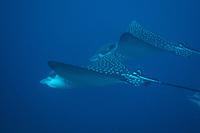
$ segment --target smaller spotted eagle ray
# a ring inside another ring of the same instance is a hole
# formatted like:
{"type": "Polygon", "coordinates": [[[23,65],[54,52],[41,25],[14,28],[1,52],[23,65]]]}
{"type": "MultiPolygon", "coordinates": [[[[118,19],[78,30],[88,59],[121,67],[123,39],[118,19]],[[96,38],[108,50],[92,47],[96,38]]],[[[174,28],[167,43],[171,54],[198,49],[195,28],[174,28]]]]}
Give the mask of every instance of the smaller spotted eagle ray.
{"type": "Polygon", "coordinates": [[[171,86],[189,90],[200,92],[200,90],[193,89],[176,85],[163,82],[160,81],[155,79],[146,77],[141,75],[141,70],[137,70],[132,73],[126,68],[126,66],[119,61],[115,54],[111,54],[100,58],[99,59],[94,61],[89,65],[85,67],[81,67],[62,63],[53,61],[49,61],[48,64],[53,70],[53,71],[48,78],[41,80],[41,83],[49,86],[55,88],[64,88],[62,89],[81,87],[97,87],[106,86],[114,84],[121,82],[131,84],[135,86],[146,85],[147,85],[152,82],[171,86]]]}
{"type": "Polygon", "coordinates": [[[119,41],[115,42],[105,45],[99,49],[96,55],[91,58],[91,60],[95,60],[103,56],[114,53],[118,55],[118,56],[121,60],[138,58],[156,54],[166,52],[170,52],[175,54],[179,56],[187,57],[192,55],[192,53],[200,54],[200,52],[197,51],[187,47],[185,42],[182,42],[177,44],[170,41],[165,38],[158,35],[152,32],[146,28],[136,21],[134,21],[136,20],[132,21],[126,33],[122,34],[119,41]]]}

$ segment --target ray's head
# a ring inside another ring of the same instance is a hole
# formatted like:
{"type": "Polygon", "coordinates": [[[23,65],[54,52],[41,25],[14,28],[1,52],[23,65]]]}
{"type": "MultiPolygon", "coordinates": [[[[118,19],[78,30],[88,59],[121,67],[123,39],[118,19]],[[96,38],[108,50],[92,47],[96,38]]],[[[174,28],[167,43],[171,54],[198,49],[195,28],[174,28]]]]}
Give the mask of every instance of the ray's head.
{"type": "Polygon", "coordinates": [[[65,79],[60,77],[55,71],[51,71],[46,79],[43,79],[39,82],[42,84],[47,85],[52,88],[63,89],[69,89],[73,88],[65,79]]]}
{"type": "Polygon", "coordinates": [[[117,47],[117,42],[112,42],[114,43],[110,43],[101,47],[97,52],[97,54],[96,54],[92,57],[89,59],[92,61],[98,60],[99,58],[107,55],[113,53],[113,52],[117,47]]]}

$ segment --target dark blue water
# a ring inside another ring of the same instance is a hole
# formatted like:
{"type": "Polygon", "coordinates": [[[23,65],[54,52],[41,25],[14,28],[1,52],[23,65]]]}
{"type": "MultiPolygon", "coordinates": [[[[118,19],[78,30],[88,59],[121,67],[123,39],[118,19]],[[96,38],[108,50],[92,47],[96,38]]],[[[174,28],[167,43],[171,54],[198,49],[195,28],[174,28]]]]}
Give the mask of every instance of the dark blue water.
{"type": "MultiPolygon", "coordinates": [[[[0,55],[1,61],[0,70],[1,74],[0,79],[0,133],[39,133],[41,132],[56,133],[142,133],[152,132],[153,133],[200,133],[200,107],[188,100],[186,95],[191,95],[195,93],[189,91],[161,85],[152,84],[146,87],[134,87],[130,85],[121,84],[109,87],[99,88],[80,88],[72,90],[56,90],[40,84],[39,81],[47,76],[50,70],[47,64],[48,60],[53,60],[81,66],[89,63],[88,59],[103,45],[118,40],[120,36],[127,28],[129,23],[135,19],[149,29],[159,34],[176,43],[186,41],[191,48],[200,49],[200,17],[199,13],[200,2],[197,0],[151,0],[86,0],[88,1],[76,0],[71,1],[65,0],[36,0],[32,1],[24,0],[1,0],[0,5],[0,12],[1,16],[0,27],[0,55]]],[[[185,86],[198,89],[200,86],[199,82],[200,76],[200,55],[193,55],[188,58],[182,58],[175,55],[167,53],[163,55],[132,61],[126,63],[127,67],[131,70],[139,69],[143,70],[143,74],[156,78],[160,80],[185,86]]]]}

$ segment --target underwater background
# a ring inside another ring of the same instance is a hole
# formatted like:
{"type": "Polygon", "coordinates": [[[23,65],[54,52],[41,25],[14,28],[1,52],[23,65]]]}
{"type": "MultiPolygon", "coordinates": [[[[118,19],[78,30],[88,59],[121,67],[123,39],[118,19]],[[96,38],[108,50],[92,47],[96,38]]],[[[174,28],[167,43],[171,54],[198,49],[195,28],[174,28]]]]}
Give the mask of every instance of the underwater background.
{"type": "MultiPolygon", "coordinates": [[[[92,57],[101,46],[111,42],[118,41],[122,33],[126,31],[131,21],[136,20],[152,31],[176,43],[184,41],[192,48],[200,50],[200,8],[200,2],[197,0],[142,0],[138,1],[134,0],[75,0],[71,1],[67,0],[0,0],[0,14],[1,18],[0,25],[0,55],[1,61],[0,70],[1,74],[0,79],[0,133],[38,133],[42,132],[55,133],[130,133],[170,133],[200,133],[200,107],[196,104],[188,100],[188,95],[194,94],[194,92],[152,83],[148,86],[143,86],[135,87],[131,85],[121,84],[100,88],[80,88],[69,90],[61,90],[50,88],[39,83],[41,79],[46,78],[51,69],[47,64],[48,61],[53,60],[80,66],[85,66],[89,64],[89,58],[92,57]]],[[[128,61],[124,64],[132,71],[138,69],[142,70],[144,75],[163,81],[193,88],[200,89],[200,55],[193,55],[188,58],[180,57],[170,53],[166,53],[161,55],[128,61]]]]}

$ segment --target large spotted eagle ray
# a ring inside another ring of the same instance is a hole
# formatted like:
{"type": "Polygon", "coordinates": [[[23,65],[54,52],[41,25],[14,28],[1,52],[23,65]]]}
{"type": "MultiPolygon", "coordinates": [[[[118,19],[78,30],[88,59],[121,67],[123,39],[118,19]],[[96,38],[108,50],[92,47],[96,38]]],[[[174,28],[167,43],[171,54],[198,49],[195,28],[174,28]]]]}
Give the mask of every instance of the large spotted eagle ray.
{"type": "Polygon", "coordinates": [[[128,71],[125,65],[121,64],[121,58],[131,57],[132,56],[137,57],[144,56],[157,53],[164,51],[169,51],[173,52],[178,55],[183,56],[190,56],[193,51],[185,47],[178,45],[171,44],[170,42],[165,39],[145,30],[144,28],[135,28],[132,23],[129,29],[129,33],[124,33],[121,37],[119,43],[117,43],[117,47],[112,45],[109,46],[107,50],[103,49],[104,54],[102,52],[98,54],[97,58],[91,60],[91,65],[84,67],[80,67],[53,61],[48,62],[49,65],[53,70],[48,77],[48,78],[41,80],[41,84],[46,84],[51,87],[56,88],[64,88],[87,87],[94,87],[105,86],[118,83],[118,82],[122,82],[132,84],[136,86],[143,85],[147,85],[152,82],[177,87],[194,91],[200,92],[200,90],[193,89],[167,83],[154,79],[145,77],[141,75],[141,70],[138,70],[132,73],[128,71]]]}
{"type": "Polygon", "coordinates": [[[40,83],[45,84],[46,84],[51,87],[56,88],[64,88],[87,87],[96,87],[105,86],[118,83],[121,82],[133,84],[133,85],[138,86],[142,84],[148,84],[149,82],[148,80],[140,78],[138,74],[139,71],[131,74],[126,67],[126,66],[121,63],[116,56],[117,55],[111,54],[113,55],[108,55],[91,62],[91,64],[85,67],[81,67],[68,64],[61,63],[53,61],[48,62],[48,64],[53,70],[48,77],[48,78],[41,80],[40,83]]]}
{"type": "Polygon", "coordinates": [[[92,61],[92,63],[86,67],[81,67],[62,63],[53,61],[49,61],[48,64],[53,70],[49,76],[49,77],[40,81],[40,83],[48,85],[49,87],[58,88],[64,88],[62,89],[81,87],[97,87],[106,86],[119,83],[122,82],[122,83],[126,83],[134,85],[134,86],[147,85],[152,82],[155,83],[176,87],[193,91],[200,92],[200,90],[184,87],[177,85],[167,83],[151,78],[146,77],[141,75],[141,70],[137,70],[132,73],[127,69],[125,65],[120,62],[115,54],[110,54],[112,55],[107,55],[98,59],[99,60],[92,61]]]}
{"type": "Polygon", "coordinates": [[[182,42],[177,44],[170,41],[165,38],[158,35],[152,32],[146,28],[136,21],[134,20],[130,24],[126,33],[122,34],[119,41],[117,42],[110,43],[101,47],[98,51],[96,55],[91,58],[91,60],[95,60],[103,56],[114,53],[118,55],[118,58],[122,60],[127,59],[131,59],[143,57],[159,53],[170,52],[175,54],[179,56],[187,57],[192,55],[192,53],[200,54],[200,52],[197,51],[187,47],[185,42],[182,42]]]}

